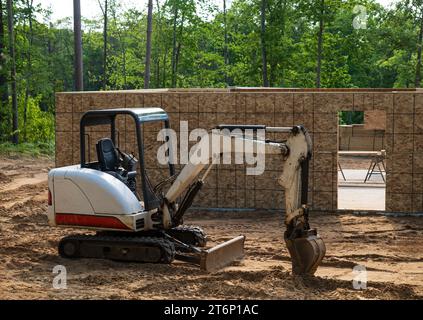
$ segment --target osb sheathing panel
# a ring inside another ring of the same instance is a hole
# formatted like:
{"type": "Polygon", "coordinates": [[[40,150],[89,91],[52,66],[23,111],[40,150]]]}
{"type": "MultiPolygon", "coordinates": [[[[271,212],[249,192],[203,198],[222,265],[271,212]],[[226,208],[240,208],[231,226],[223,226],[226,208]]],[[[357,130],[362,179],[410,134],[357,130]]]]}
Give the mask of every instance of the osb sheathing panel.
{"type": "Polygon", "coordinates": [[[385,130],[386,128],[387,119],[386,116],[386,112],[385,112],[381,110],[369,110],[364,112],[364,129],[369,130],[385,130]]]}
{"type": "MultiPolygon", "coordinates": [[[[344,125],[339,127],[338,135],[339,141],[339,146],[340,150],[345,151],[362,151],[381,150],[385,150],[387,142],[391,143],[391,133],[389,136],[389,142],[386,138],[386,130],[371,130],[365,129],[364,125],[344,125]]],[[[386,126],[386,115],[383,111],[377,112],[385,114],[384,118],[383,125],[386,126]]]]}
{"type": "MultiPolygon", "coordinates": [[[[179,121],[188,121],[189,130],[200,128],[209,129],[218,124],[261,124],[269,126],[291,126],[295,124],[303,124],[311,134],[313,143],[313,157],[310,167],[309,201],[313,208],[326,211],[337,210],[337,158],[338,142],[337,111],[370,111],[385,112],[386,118],[387,182],[386,207],[389,212],[423,212],[423,93],[391,92],[261,92],[203,92],[197,91],[169,92],[163,91],[133,92],[117,91],[119,92],[61,93],[56,95],[56,167],[79,163],[79,121],[84,112],[95,109],[123,107],[139,107],[162,106],[169,114],[172,127],[179,132],[179,121]]],[[[266,172],[260,176],[245,176],[245,168],[241,165],[222,165],[212,170],[203,189],[196,200],[195,205],[203,207],[242,208],[257,208],[274,209],[283,208],[284,193],[276,181],[282,166],[278,157],[268,156],[266,160],[266,172]]],[[[156,141],[156,134],[153,129],[147,129],[145,139],[149,141],[149,152],[146,156],[151,177],[154,182],[160,181],[168,172],[154,160],[159,145],[156,141]]],[[[118,121],[120,145],[127,150],[135,150],[134,127],[129,118],[118,121]]],[[[90,131],[91,143],[95,144],[95,139],[108,134],[107,128],[96,128],[94,132],[90,131]]],[[[284,139],[282,135],[272,134],[269,138],[284,139]]],[[[95,150],[92,144],[90,152],[91,158],[95,157],[95,150]]]]}

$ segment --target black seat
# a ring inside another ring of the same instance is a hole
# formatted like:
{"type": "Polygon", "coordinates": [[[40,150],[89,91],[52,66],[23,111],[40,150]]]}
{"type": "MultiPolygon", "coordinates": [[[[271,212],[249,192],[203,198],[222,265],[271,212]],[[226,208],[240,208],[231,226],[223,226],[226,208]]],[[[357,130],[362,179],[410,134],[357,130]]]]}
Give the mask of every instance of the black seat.
{"type": "Polygon", "coordinates": [[[120,160],[119,154],[112,140],[108,138],[103,139],[99,140],[96,146],[98,158],[100,165],[101,170],[106,172],[109,171],[117,171],[120,164],[120,160]]]}
{"type": "MultiPolygon", "coordinates": [[[[139,199],[136,188],[136,177],[137,173],[133,167],[129,168],[129,172],[124,168],[122,166],[123,159],[122,161],[121,154],[124,158],[129,156],[120,152],[114,145],[113,141],[108,138],[103,138],[96,143],[97,154],[100,167],[100,170],[104,172],[113,176],[123,182],[135,195],[139,199]]],[[[137,162],[132,158],[130,162],[134,162],[134,167],[137,162]]]]}

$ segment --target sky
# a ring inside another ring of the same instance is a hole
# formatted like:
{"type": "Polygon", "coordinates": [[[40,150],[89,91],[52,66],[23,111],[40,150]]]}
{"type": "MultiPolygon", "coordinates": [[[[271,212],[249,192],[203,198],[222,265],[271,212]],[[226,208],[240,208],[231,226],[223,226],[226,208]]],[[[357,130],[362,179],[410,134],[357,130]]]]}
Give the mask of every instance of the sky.
{"type": "MultiPolygon", "coordinates": [[[[34,4],[41,4],[45,8],[51,8],[52,12],[52,19],[53,21],[67,17],[73,16],[73,0],[34,0],[34,4]]],[[[101,15],[101,11],[98,4],[98,0],[81,0],[81,8],[82,16],[87,18],[91,18],[96,17],[101,15]]],[[[146,9],[147,0],[121,0],[122,5],[126,8],[136,8],[141,10],[146,9]]],[[[386,6],[397,0],[375,0],[378,2],[386,6]]],[[[214,0],[217,3],[222,3],[222,1],[214,0]]]]}

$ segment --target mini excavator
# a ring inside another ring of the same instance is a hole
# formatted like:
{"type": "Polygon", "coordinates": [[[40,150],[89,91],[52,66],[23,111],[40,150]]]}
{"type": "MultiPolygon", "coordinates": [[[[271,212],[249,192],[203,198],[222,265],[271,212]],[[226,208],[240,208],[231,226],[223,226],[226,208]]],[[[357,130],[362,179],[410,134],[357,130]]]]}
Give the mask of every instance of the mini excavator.
{"type": "MultiPolygon", "coordinates": [[[[121,261],[170,264],[175,259],[199,265],[202,269],[212,272],[243,258],[245,236],[240,236],[206,250],[207,236],[200,227],[185,225],[183,221],[184,214],[191,206],[195,197],[201,189],[215,161],[188,161],[177,175],[174,164],[168,161],[169,176],[163,177],[161,182],[153,186],[145,165],[147,149],[144,143],[144,124],[158,122],[166,129],[170,129],[169,117],[162,108],[135,108],[130,109],[114,109],[89,111],[83,115],[80,124],[80,164],[50,170],[48,177],[48,223],[55,227],[83,229],[94,231],[86,234],[75,234],[67,236],[60,240],[58,250],[62,257],[71,259],[82,258],[107,259],[121,261]],[[138,152],[126,153],[120,150],[116,118],[121,116],[128,117],[135,125],[134,133],[138,152]],[[96,142],[97,162],[87,158],[87,146],[89,152],[90,132],[96,131],[96,126],[110,127],[110,134],[96,142]]],[[[211,160],[233,152],[235,143],[242,143],[247,150],[280,156],[282,173],[278,181],[285,191],[285,226],[284,239],[291,258],[293,275],[314,274],[325,254],[325,245],[315,229],[309,228],[309,208],[307,199],[309,162],[312,154],[311,138],[303,126],[286,127],[269,127],[257,125],[219,125],[195,145],[196,150],[207,150],[207,157],[211,160]],[[263,130],[267,133],[286,133],[288,138],[280,142],[261,139],[238,132],[263,130]],[[211,146],[212,142],[225,137],[232,143],[223,143],[216,149],[211,146]]],[[[167,143],[172,143],[171,139],[167,139],[167,143]]]]}

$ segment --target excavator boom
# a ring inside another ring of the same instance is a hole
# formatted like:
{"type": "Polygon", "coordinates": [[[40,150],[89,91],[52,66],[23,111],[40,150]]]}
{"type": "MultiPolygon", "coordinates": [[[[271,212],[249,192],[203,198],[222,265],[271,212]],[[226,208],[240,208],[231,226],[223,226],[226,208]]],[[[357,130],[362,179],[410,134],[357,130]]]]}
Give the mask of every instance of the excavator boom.
{"type": "MultiPolygon", "coordinates": [[[[292,128],[255,126],[220,125],[208,135],[203,136],[190,154],[203,154],[202,161],[190,159],[166,193],[162,209],[165,225],[171,226],[179,224],[185,211],[189,208],[195,196],[201,188],[214,161],[226,153],[242,152],[265,156],[271,154],[280,155],[283,162],[283,171],[279,179],[279,184],[285,189],[285,221],[286,229],[284,237],[288,250],[291,256],[293,274],[314,274],[325,254],[326,249],[323,241],[314,229],[310,229],[308,214],[309,210],[307,197],[308,189],[308,165],[311,158],[312,148],[310,136],[302,126],[296,126],[292,128]],[[245,130],[260,130],[264,130],[269,133],[288,133],[288,141],[276,142],[258,139],[244,134],[245,130]],[[186,194],[182,203],[177,204],[177,199],[181,197],[185,192],[186,194]],[[198,177],[208,165],[206,172],[199,180],[198,177]],[[227,139],[226,143],[221,140],[227,139]],[[240,144],[243,148],[239,149],[240,144]]],[[[215,269],[215,266],[224,266],[243,255],[244,236],[235,239],[208,251],[201,251],[202,266],[206,269],[215,269]]]]}

